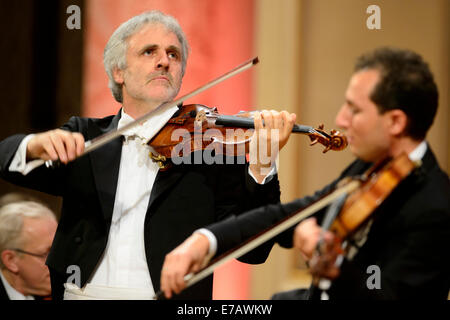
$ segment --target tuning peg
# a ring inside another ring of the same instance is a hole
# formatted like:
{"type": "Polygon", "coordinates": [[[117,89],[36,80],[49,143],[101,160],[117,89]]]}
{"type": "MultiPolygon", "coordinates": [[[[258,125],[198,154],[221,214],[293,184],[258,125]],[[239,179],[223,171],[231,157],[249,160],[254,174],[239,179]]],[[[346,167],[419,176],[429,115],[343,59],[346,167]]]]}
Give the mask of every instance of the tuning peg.
{"type": "Polygon", "coordinates": [[[331,144],[328,144],[324,150],[323,149],[323,153],[324,153],[328,152],[331,148],[331,144]]]}

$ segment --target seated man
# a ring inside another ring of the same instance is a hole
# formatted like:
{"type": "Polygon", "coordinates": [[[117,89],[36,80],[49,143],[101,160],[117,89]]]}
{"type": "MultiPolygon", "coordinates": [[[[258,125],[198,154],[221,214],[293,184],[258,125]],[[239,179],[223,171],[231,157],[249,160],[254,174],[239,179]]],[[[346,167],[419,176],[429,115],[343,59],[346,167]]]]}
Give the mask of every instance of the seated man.
{"type": "Polygon", "coordinates": [[[0,207],[10,203],[24,201],[28,201],[41,202],[36,198],[28,194],[23,193],[19,192],[12,192],[4,194],[0,198],[0,207]]]}
{"type": "Polygon", "coordinates": [[[450,243],[450,186],[447,174],[441,170],[431,149],[425,140],[427,132],[432,124],[438,107],[438,90],[428,66],[418,54],[408,50],[382,48],[359,57],[345,95],[345,101],[336,118],[337,125],[345,130],[351,151],[358,158],[336,180],[313,196],[302,198],[286,204],[268,205],[211,225],[207,228],[211,233],[210,240],[202,233],[195,233],[166,257],[162,272],[161,287],[167,298],[185,289],[184,275],[199,270],[209,250],[219,255],[291,214],[309,205],[336,187],[339,181],[365,172],[372,163],[406,154],[410,160],[422,162],[421,166],[399,184],[389,196],[375,209],[370,218],[349,240],[341,266],[337,262],[336,235],[319,227],[326,209],[316,213],[314,217],[304,220],[295,227],[279,235],[274,240],[286,247],[293,246],[299,249],[308,262],[313,265],[314,276],[333,280],[326,294],[313,295],[318,298],[345,299],[447,299],[450,285],[450,257],[448,250],[450,243]],[[318,244],[322,238],[322,255],[315,255],[318,244]],[[369,282],[372,275],[378,278],[374,283],[369,282]],[[321,270],[316,269],[317,265],[322,265],[321,270]]]}
{"type": "Polygon", "coordinates": [[[51,294],[50,277],[48,267],[44,264],[48,254],[56,231],[57,225],[56,217],[52,211],[40,203],[29,201],[23,201],[6,204],[0,210],[0,300],[32,300],[49,296],[51,294]]]}

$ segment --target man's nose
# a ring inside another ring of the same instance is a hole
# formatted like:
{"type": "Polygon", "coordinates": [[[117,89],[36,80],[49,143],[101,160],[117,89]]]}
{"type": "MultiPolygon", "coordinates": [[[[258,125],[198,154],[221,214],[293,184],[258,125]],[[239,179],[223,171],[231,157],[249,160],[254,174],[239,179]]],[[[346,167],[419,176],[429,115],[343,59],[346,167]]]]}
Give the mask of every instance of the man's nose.
{"type": "Polygon", "coordinates": [[[350,119],[348,109],[345,105],[343,105],[338,112],[335,119],[335,123],[337,127],[345,129],[349,127],[350,119]]]}
{"type": "Polygon", "coordinates": [[[169,65],[169,59],[166,53],[162,53],[164,54],[160,54],[157,61],[157,69],[167,69],[169,65]]]}

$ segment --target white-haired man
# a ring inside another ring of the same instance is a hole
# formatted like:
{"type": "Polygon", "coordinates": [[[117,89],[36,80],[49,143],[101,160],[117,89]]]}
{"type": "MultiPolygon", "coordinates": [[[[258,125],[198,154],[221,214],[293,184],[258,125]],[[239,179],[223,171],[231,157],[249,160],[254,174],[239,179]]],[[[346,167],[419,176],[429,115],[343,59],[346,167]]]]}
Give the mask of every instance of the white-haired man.
{"type": "MultiPolygon", "coordinates": [[[[19,184],[63,197],[63,206],[58,231],[47,262],[50,269],[54,298],[79,299],[99,298],[106,299],[151,299],[158,288],[164,256],[195,230],[207,224],[264,204],[279,202],[279,185],[276,175],[261,175],[263,163],[247,164],[234,160],[234,164],[190,165],[184,163],[164,172],[148,158],[150,147],[146,144],[167,122],[177,112],[178,107],[157,108],[165,102],[173,100],[180,88],[188,54],[188,46],[183,32],[174,18],[157,11],[150,11],[135,17],[124,23],[114,32],[105,48],[104,62],[113,96],[123,105],[117,115],[99,119],[72,118],[62,128],[30,136],[19,135],[8,138],[0,143],[0,167],[3,178],[19,184]],[[154,116],[136,129],[85,156],[72,161],[83,153],[85,141],[121,127],[152,110],[156,110],[154,116]],[[40,167],[33,170],[33,162],[24,159],[58,160],[68,164],[53,171],[40,167]],[[79,270],[79,275],[72,274],[72,270],[79,270]]],[[[295,119],[293,114],[266,111],[255,117],[255,125],[260,128],[264,119],[266,129],[279,129],[279,147],[286,143],[295,119]]],[[[212,276],[179,297],[186,299],[209,299],[212,294],[212,276]]],[[[248,262],[262,262],[257,259],[248,262]]]]}
{"type": "Polygon", "coordinates": [[[56,218],[53,212],[45,206],[39,203],[31,201],[20,201],[7,204],[0,208],[0,300],[33,300],[37,298],[47,297],[51,294],[50,277],[45,261],[50,250],[53,239],[57,226],[56,218]]]}

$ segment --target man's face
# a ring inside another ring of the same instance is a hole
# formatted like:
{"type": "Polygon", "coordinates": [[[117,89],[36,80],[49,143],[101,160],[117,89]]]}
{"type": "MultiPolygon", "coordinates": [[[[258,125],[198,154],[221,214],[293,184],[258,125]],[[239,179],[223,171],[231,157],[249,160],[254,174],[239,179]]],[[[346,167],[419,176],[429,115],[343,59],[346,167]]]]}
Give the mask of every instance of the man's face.
{"type": "Polygon", "coordinates": [[[182,53],[181,45],[176,35],[161,24],[148,24],[142,28],[127,40],[128,44],[126,57],[127,63],[127,67],[123,70],[118,70],[114,73],[116,82],[123,83],[123,90],[124,104],[131,103],[149,105],[159,105],[165,102],[173,100],[178,93],[182,80],[182,53]]]}
{"type": "Polygon", "coordinates": [[[370,96],[376,85],[379,79],[380,75],[378,70],[370,69],[360,71],[354,74],[350,80],[348,87],[345,94],[345,102],[336,116],[336,125],[345,130],[350,149],[357,157],[363,160],[373,162],[383,159],[388,155],[391,142],[391,138],[388,132],[388,127],[390,119],[388,113],[380,114],[375,103],[371,101],[370,96]]]}
{"type": "Polygon", "coordinates": [[[24,223],[22,232],[24,243],[21,249],[28,252],[42,256],[39,257],[27,254],[21,254],[17,262],[19,275],[23,282],[24,295],[33,295],[46,296],[51,293],[50,279],[48,267],[45,264],[46,257],[50,250],[57,226],[57,222],[53,219],[49,218],[24,218],[24,223]]]}

